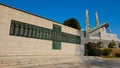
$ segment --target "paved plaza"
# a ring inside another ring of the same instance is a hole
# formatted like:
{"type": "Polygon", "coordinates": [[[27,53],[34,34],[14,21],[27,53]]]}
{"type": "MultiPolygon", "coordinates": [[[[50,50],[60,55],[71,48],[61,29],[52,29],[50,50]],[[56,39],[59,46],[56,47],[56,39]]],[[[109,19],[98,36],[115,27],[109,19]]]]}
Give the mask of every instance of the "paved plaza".
{"type": "Polygon", "coordinates": [[[96,60],[90,61],[86,61],[86,64],[84,64],[80,62],[75,62],[65,63],[50,65],[43,65],[39,66],[38,64],[38,66],[28,67],[22,67],[25,68],[120,68],[120,60],[109,59],[106,59],[102,60],[96,60]]]}
{"type": "Polygon", "coordinates": [[[84,63],[79,61],[73,62],[57,63],[58,64],[44,64],[46,65],[33,64],[23,65],[15,66],[1,67],[0,68],[120,68],[120,60],[114,59],[99,59],[97,60],[86,60],[84,63]]]}

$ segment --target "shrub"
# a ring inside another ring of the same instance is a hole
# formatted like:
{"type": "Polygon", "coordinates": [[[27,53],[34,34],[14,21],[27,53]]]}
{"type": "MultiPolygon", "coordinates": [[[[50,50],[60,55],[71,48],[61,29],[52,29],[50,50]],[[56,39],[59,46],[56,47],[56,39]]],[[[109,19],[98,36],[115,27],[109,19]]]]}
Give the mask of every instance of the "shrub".
{"type": "Polygon", "coordinates": [[[114,48],[116,44],[115,41],[113,41],[109,43],[108,47],[110,48],[114,48]]]}
{"type": "Polygon", "coordinates": [[[116,57],[120,57],[120,53],[116,53],[115,55],[116,57]]]}
{"type": "Polygon", "coordinates": [[[111,49],[104,49],[103,51],[103,55],[106,56],[110,55],[112,51],[111,49]]]}
{"type": "Polygon", "coordinates": [[[97,45],[94,43],[90,42],[86,44],[85,45],[85,49],[89,49],[87,50],[91,49],[96,48],[97,45]]]}
{"type": "Polygon", "coordinates": [[[92,50],[91,48],[88,52],[88,55],[93,56],[99,56],[103,53],[102,52],[100,49],[94,48],[92,50]]]}
{"type": "Polygon", "coordinates": [[[97,45],[98,48],[103,48],[102,44],[104,43],[102,42],[98,42],[97,45]]]}
{"type": "Polygon", "coordinates": [[[120,43],[118,44],[119,46],[120,49],[120,43]]]}
{"type": "Polygon", "coordinates": [[[91,42],[90,42],[86,44],[85,45],[85,55],[92,55],[90,53],[92,49],[96,48],[96,44],[91,42]]]}

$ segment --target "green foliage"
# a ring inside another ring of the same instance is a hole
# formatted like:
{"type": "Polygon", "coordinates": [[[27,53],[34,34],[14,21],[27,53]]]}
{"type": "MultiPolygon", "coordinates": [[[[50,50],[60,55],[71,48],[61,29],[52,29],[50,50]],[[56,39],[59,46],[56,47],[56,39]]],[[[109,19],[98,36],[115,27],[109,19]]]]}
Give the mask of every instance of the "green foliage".
{"type": "Polygon", "coordinates": [[[85,55],[94,56],[99,56],[103,53],[102,52],[101,50],[97,48],[97,44],[95,43],[90,42],[86,44],[85,45],[85,55]]]}
{"type": "Polygon", "coordinates": [[[114,48],[116,44],[113,40],[112,42],[109,43],[108,47],[110,48],[114,48]]]}
{"type": "Polygon", "coordinates": [[[98,48],[103,48],[102,44],[104,44],[102,42],[98,42],[97,45],[98,48]]]}
{"type": "Polygon", "coordinates": [[[90,42],[86,44],[85,45],[85,55],[88,55],[89,51],[93,48],[95,47],[94,43],[90,42]]]}
{"type": "Polygon", "coordinates": [[[120,53],[116,53],[115,55],[116,57],[120,57],[120,53]]]}
{"type": "Polygon", "coordinates": [[[118,45],[120,49],[120,42],[118,45]]]}
{"type": "Polygon", "coordinates": [[[111,49],[104,49],[103,51],[103,55],[106,56],[110,55],[112,51],[111,49]]]}
{"type": "Polygon", "coordinates": [[[85,45],[85,49],[91,49],[96,48],[96,44],[91,42],[90,42],[86,44],[85,45]]]}
{"type": "Polygon", "coordinates": [[[63,24],[70,27],[81,30],[81,28],[78,21],[76,19],[72,18],[65,20],[63,24]]]}
{"type": "Polygon", "coordinates": [[[100,49],[94,48],[92,49],[90,49],[88,53],[88,55],[93,56],[99,56],[103,53],[102,52],[100,49]]]}

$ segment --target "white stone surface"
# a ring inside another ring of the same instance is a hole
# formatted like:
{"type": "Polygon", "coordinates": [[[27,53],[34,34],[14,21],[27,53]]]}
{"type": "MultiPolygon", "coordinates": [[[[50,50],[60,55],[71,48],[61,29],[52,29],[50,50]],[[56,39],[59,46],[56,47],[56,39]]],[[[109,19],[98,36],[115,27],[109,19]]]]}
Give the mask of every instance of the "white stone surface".
{"type": "MultiPolygon", "coordinates": [[[[43,56],[41,55],[48,56],[75,56],[79,54],[80,56],[80,52],[76,50],[78,46],[81,46],[81,45],[76,44],[68,43],[63,43],[62,41],[61,45],[62,43],[62,49],[60,50],[53,50],[52,47],[52,41],[47,40],[35,39],[31,38],[27,38],[15,36],[10,36],[9,33],[11,20],[15,20],[27,23],[36,25],[51,29],[53,29],[53,24],[56,24],[61,26],[62,28],[62,32],[70,33],[71,34],[80,36],[80,31],[57,23],[49,20],[47,20],[43,18],[39,17],[23,12],[17,10],[1,5],[0,6],[0,56],[13,55],[36,55],[43,56]]],[[[83,44],[82,47],[83,46],[84,46],[83,44]]]]}

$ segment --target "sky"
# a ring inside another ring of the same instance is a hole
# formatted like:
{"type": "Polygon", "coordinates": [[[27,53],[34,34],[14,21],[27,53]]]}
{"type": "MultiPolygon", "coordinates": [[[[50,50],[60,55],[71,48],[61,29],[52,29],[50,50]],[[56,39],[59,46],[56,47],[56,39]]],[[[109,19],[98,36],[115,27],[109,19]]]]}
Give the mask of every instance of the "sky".
{"type": "Polygon", "coordinates": [[[98,12],[99,20],[99,21],[101,24],[107,22],[110,24],[109,28],[107,29],[111,29],[111,33],[113,33],[117,34],[119,39],[120,39],[120,30],[119,32],[120,26],[120,0],[0,0],[0,3],[5,4],[9,6],[17,8],[31,13],[40,16],[56,21],[62,24],[64,21],[65,20],[70,18],[74,18],[78,20],[82,29],[85,29],[85,13],[86,9],[88,9],[89,17],[89,23],[91,28],[95,26],[95,12],[98,12]]]}

